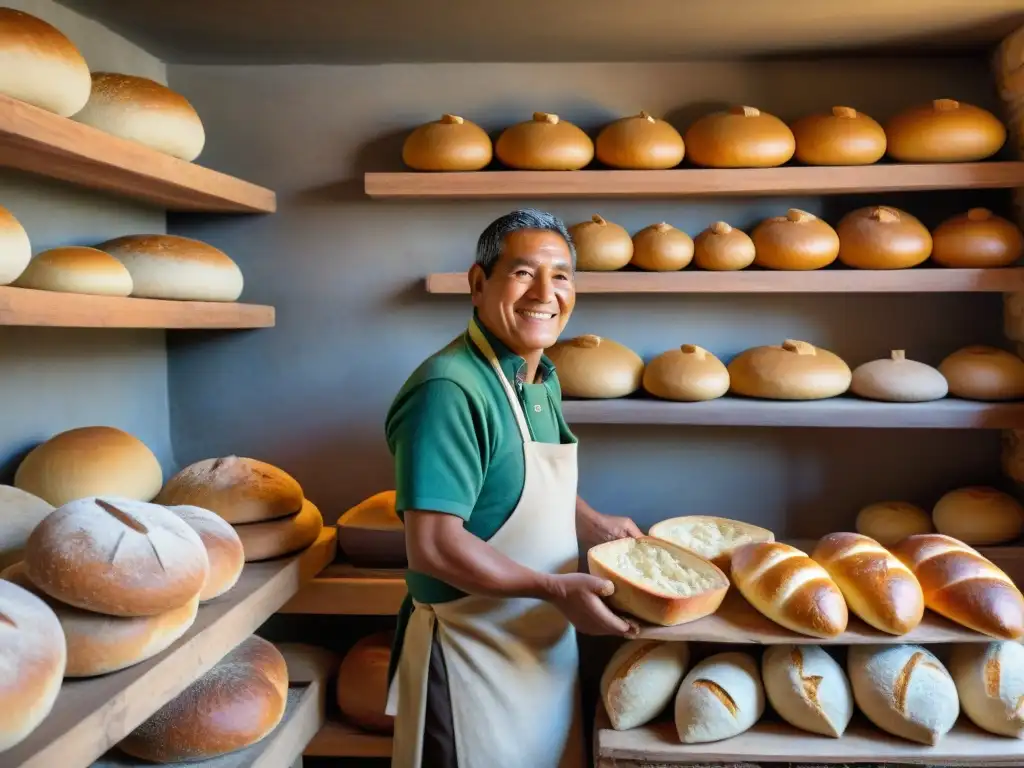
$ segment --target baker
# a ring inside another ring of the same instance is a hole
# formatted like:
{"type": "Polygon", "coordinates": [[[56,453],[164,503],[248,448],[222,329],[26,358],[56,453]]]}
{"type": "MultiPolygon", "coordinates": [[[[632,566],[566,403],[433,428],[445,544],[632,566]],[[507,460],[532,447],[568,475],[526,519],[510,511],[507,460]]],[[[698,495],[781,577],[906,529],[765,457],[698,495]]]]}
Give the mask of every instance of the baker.
{"type": "Polygon", "coordinates": [[[392,768],[583,768],[585,758],[580,701],[576,633],[628,636],[633,628],[601,600],[615,589],[610,582],[578,571],[579,548],[642,533],[630,518],[599,514],[577,495],[577,440],[564,421],[557,372],[543,351],[555,343],[573,311],[575,248],[562,221],[538,210],[519,210],[495,220],[481,234],[469,279],[474,310],[467,331],[423,362],[402,387],[387,415],[386,436],[395,461],[397,511],[404,520],[409,567],[406,580],[409,594],[400,612],[391,668],[388,713],[396,716],[392,768]]]}

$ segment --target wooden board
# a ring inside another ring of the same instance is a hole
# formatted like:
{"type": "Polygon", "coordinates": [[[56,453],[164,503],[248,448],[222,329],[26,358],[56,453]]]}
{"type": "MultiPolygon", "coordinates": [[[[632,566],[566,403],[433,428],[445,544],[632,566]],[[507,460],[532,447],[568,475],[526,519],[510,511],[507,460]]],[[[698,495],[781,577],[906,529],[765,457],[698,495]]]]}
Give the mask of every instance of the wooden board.
{"type": "Polygon", "coordinates": [[[396,615],[407,592],[403,569],[379,569],[357,568],[347,564],[333,564],[303,587],[296,595],[283,606],[279,613],[297,614],[344,615],[396,615]]]}
{"type": "MultiPolygon", "coordinates": [[[[576,291],[580,294],[770,293],[922,293],[1011,292],[1024,290],[1024,267],[1000,269],[958,269],[918,268],[903,270],[862,270],[835,268],[809,271],[775,271],[754,269],[726,272],[705,271],[693,269],[660,273],[635,271],[581,272],[576,273],[576,291]]],[[[430,274],[425,281],[426,292],[434,294],[469,294],[466,272],[430,274]]]]}
{"type": "Polygon", "coordinates": [[[293,557],[246,565],[236,586],[225,595],[200,607],[196,621],[186,635],[158,656],[120,672],[90,679],[66,680],[52,712],[26,740],[0,755],[0,763],[6,768],[74,768],[91,764],[164,704],[171,700],[259,627],[305,583],[328,564],[336,554],[335,528],[327,527],[312,547],[293,557]]]}
{"type": "Polygon", "coordinates": [[[343,757],[388,758],[392,752],[392,737],[389,735],[366,732],[344,722],[329,719],[304,750],[304,757],[343,757]]]}
{"type": "Polygon", "coordinates": [[[0,165],[150,203],[170,210],[233,213],[270,213],[276,211],[276,196],[271,190],[162,153],[138,143],[116,137],[94,128],[57,115],[0,94],[0,165]]]}
{"type": "Polygon", "coordinates": [[[274,308],[269,306],[222,302],[176,301],[84,295],[0,286],[0,325],[92,328],[231,329],[274,327],[276,321],[274,308]]]}
{"type": "Polygon", "coordinates": [[[1024,186],[1024,162],[994,162],[938,164],[883,164],[843,167],[811,167],[795,166],[759,169],[688,169],[649,171],[586,170],[578,171],[494,171],[443,173],[398,172],[394,173],[365,173],[364,183],[365,193],[374,198],[409,199],[526,198],[541,199],[559,197],[587,198],[604,197],[713,197],[779,195],[811,195],[956,189],[1012,188],[1024,186]]]}

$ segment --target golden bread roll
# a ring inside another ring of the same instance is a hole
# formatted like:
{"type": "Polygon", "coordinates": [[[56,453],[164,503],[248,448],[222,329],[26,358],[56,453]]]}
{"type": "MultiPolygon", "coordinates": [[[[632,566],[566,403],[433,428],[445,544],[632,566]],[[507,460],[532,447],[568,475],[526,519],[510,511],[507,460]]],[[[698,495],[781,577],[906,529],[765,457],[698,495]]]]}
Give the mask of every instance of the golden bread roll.
{"type": "Polygon", "coordinates": [[[246,562],[260,561],[292,554],[309,547],[318,539],[323,527],[323,518],[318,508],[309,500],[305,499],[299,512],[293,516],[262,522],[235,525],[235,529],[241,541],[246,562]]]}
{"type": "Polygon", "coordinates": [[[51,249],[40,253],[33,259],[15,282],[13,286],[18,287],[59,292],[126,297],[131,295],[133,288],[132,278],[126,267],[111,255],[94,248],[74,246],[51,249]]]}
{"type": "Polygon", "coordinates": [[[720,517],[695,515],[671,518],[655,523],[649,530],[650,536],[668,541],[678,546],[691,551],[712,562],[717,566],[727,572],[731,562],[731,554],[738,547],[751,542],[774,541],[774,535],[771,531],[749,523],[720,517]]]}
{"type": "Polygon", "coordinates": [[[724,364],[708,351],[696,345],[685,344],[677,349],[669,350],[657,356],[645,366],[643,377],[643,387],[649,393],[663,399],[681,401],[701,401],[715,399],[725,394],[729,388],[729,374],[724,364]]]}
{"type": "Polygon", "coordinates": [[[799,340],[786,340],[782,345],[760,346],[743,351],[728,364],[730,379],[730,391],[736,394],[752,397],[782,400],[808,400],[830,398],[846,393],[853,375],[846,363],[833,353],[799,340]]]}
{"type": "Polygon", "coordinates": [[[525,121],[506,128],[495,142],[494,151],[499,160],[509,168],[521,170],[579,170],[588,165],[594,157],[594,144],[587,134],[574,124],[560,119],[558,115],[536,111],[530,121],[525,121]]]}
{"type": "Polygon", "coordinates": [[[113,427],[97,426],[76,428],[58,434],[37,446],[24,457],[15,474],[14,486],[41,498],[56,507],[78,499],[96,496],[113,496],[143,501],[150,501],[160,489],[163,478],[162,468],[154,454],[142,441],[122,430],[113,427]]]}
{"type": "Polygon", "coordinates": [[[54,506],[34,495],[12,486],[0,485],[0,571],[22,560],[24,556],[24,549],[29,536],[35,527],[54,510],[54,506]]]}
{"type": "Polygon", "coordinates": [[[227,593],[237,582],[243,570],[245,559],[242,541],[233,527],[214,512],[195,506],[182,505],[166,507],[180,518],[198,534],[204,545],[210,564],[210,574],[199,596],[200,602],[206,602],[227,593]]]}
{"type": "Polygon", "coordinates": [[[820,540],[810,556],[827,571],[842,593],[850,610],[869,625],[881,631],[894,635],[904,635],[916,627],[922,620],[925,606],[921,587],[913,573],[893,555],[875,540],[860,533],[831,533],[820,540]]]}
{"type": "Polygon", "coordinates": [[[633,241],[628,232],[619,225],[606,220],[598,214],[594,214],[591,220],[576,224],[568,229],[576,250],[576,270],[581,271],[608,271],[617,270],[628,265],[633,255],[633,241]]]}
{"type": "Polygon", "coordinates": [[[987,643],[963,643],[953,645],[949,663],[949,671],[956,686],[962,710],[977,727],[994,734],[1019,739],[1024,738],[1024,709],[1020,706],[1024,698],[1024,646],[1017,642],[998,641],[987,643]]]}
{"type": "Polygon", "coordinates": [[[734,549],[731,559],[731,577],[733,583],[748,602],[761,613],[779,625],[798,633],[821,638],[833,638],[845,632],[848,621],[847,605],[839,588],[824,568],[800,550],[789,545],[774,541],[749,543],[734,549]]]}
{"type": "Polygon", "coordinates": [[[743,269],[753,263],[755,258],[755,246],[749,235],[723,221],[718,221],[700,233],[694,240],[693,262],[697,268],[716,271],[730,271],[743,269]]]}
{"type": "Polygon", "coordinates": [[[890,358],[870,361],[855,368],[852,373],[850,390],[858,396],[875,400],[893,402],[922,402],[940,399],[948,395],[948,383],[943,375],[935,368],[924,363],[906,359],[905,350],[892,350],[890,358]]]}
{"type": "Polygon", "coordinates": [[[444,114],[439,120],[423,124],[414,129],[403,142],[402,161],[408,167],[417,171],[454,172],[467,172],[481,170],[491,162],[493,154],[492,142],[487,133],[478,125],[457,115],[444,114]]]}
{"type": "MultiPolygon", "coordinates": [[[[4,207],[0,205],[0,286],[9,285],[17,279],[29,264],[32,256],[30,240],[25,230],[15,217],[4,207]]],[[[6,9],[0,8],[0,16],[6,9]]]]}
{"type": "Polygon", "coordinates": [[[596,158],[606,166],[619,169],[654,170],[675,168],[682,161],[685,151],[683,138],[671,124],[641,111],[639,115],[622,118],[607,125],[600,131],[595,141],[596,158]]]}
{"type": "Polygon", "coordinates": [[[590,574],[612,581],[616,591],[607,599],[610,605],[653,624],[671,626],[693,621],[715,612],[724,598],[729,586],[728,578],[718,567],[691,552],[666,541],[652,537],[616,539],[593,547],[587,553],[590,574]]]}
{"type": "Polygon", "coordinates": [[[824,268],[836,260],[840,247],[839,235],[827,222],[807,212],[797,209],[790,209],[786,215],[768,218],[757,225],[750,236],[755,247],[754,264],[763,268],[781,270],[812,270],[824,268]]]}
{"type": "Polygon", "coordinates": [[[891,547],[910,535],[931,533],[935,530],[930,516],[926,511],[911,503],[902,501],[882,501],[865,506],[858,513],[855,525],[857,532],[878,541],[883,547],[891,547]]]}
{"type": "Polygon", "coordinates": [[[840,243],[838,258],[840,262],[851,268],[880,270],[889,269],[903,269],[916,266],[927,260],[932,251],[932,239],[930,233],[916,217],[898,209],[882,206],[875,206],[858,209],[849,213],[842,218],[836,228],[840,243]]]}
{"type": "Polygon", "coordinates": [[[957,350],[942,360],[938,368],[948,382],[950,395],[970,400],[991,401],[1014,400],[1024,398],[1024,360],[1017,356],[1004,350],[983,345],[972,345],[957,350]]]}
{"type": "Polygon", "coordinates": [[[943,495],[934,506],[932,513],[934,524],[938,532],[973,547],[1007,543],[1018,538],[1024,530],[1024,507],[1013,497],[994,488],[981,486],[972,486],[953,490],[943,495]]]}
{"type": "Polygon", "coordinates": [[[773,167],[782,165],[792,158],[795,150],[795,139],[789,127],[779,118],[749,106],[737,106],[728,110],[708,114],[694,122],[685,133],[684,140],[688,157],[694,165],[716,168],[773,167]]]}
{"type": "Polygon", "coordinates": [[[810,165],[839,166],[874,164],[884,156],[886,148],[886,135],[881,125],[869,116],[845,106],[836,106],[828,113],[808,115],[792,123],[790,127],[795,137],[795,156],[798,161],[810,165]]]}
{"type": "Polygon", "coordinates": [[[387,676],[393,639],[392,631],[381,631],[366,636],[357,641],[344,656],[339,668],[336,692],[338,706],[344,716],[360,728],[372,731],[389,733],[393,731],[394,718],[385,712],[388,694],[387,676]]]}
{"type": "Polygon", "coordinates": [[[710,656],[693,667],[680,684],[674,703],[674,719],[678,738],[683,744],[705,743],[726,739],[744,732],[753,726],[763,714],[765,703],[764,691],[756,660],[749,654],[738,652],[726,652],[710,656]]]}
{"type": "Polygon", "coordinates": [[[336,523],[338,547],[354,565],[383,566],[406,566],[407,558],[404,525],[396,510],[396,491],[387,490],[368,497],[341,515],[336,523]]]}
{"type": "Polygon", "coordinates": [[[1016,224],[983,208],[973,208],[966,213],[952,217],[942,222],[932,233],[933,242],[932,261],[941,266],[955,268],[994,268],[1014,265],[1024,254],[1024,234],[1016,224]]]}
{"type": "Polygon", "coordinates": [[[622,644],[607,663],[600,680],[600,696],[614,730],[628,730],[644,725],[659,716],[675,696],[689,664],[689,645],[686,641],[670,642],[635,638],[622,644]]]}
{"type": "Polygon", "coordinates": [[[853,715],[854,705],[850,684],[840,665],[819,645],[769,645],[762,658],[762,676],[767,698],[776,712],[789,724],[804,731],[837,738],[843,735],[853,715]]]}
{"type": "Polygon", "coordinates": [[[899,162],[918,163],[965,162],[983,160],[997,153],[1005,142],[1007,134],[1005,126],[990,112],[979,107],[949,99],[939,99],[909,108],[890,119],[885,125],[888,157],[899,162]]]}
{"type": "Polygon", "coordinates": [[[644,228],[633,235],[633,253],[631,265],[649,271],[674,271],[682,269],[688,265],[693,257],[694,243],[688,234],[663,221],[644,228]]]}
{"type": "Polygon", "coordinates": [[[1018,640],[1024,637],[1024,598],[1011,579],[1000,569],[972,548],[950,537],[939,534],[922,534],[908,537],[892,547],[891,551],[912,570],[921,585],[927,608],[959,624],[997,639],[1018,640]]]}
{"type": "Polygon", "coordinates": [[[15,9],[5,7],[0,9],[0,93],[64,117],[74,115],[85,105],[90,95],[91,81],[88,65],[76,46],[58,29],[39,18],[15,9]]]}
{"type": "Polygon", "coordinates": [[[612,398],[623,397],[637,391],[641,386],[644,367],[643,359],[630,349],[609,339],[594,335],[585,335],[558,342],[545,352],[556,366],[562,393],[568,397],[591,398],[612,398]]]}

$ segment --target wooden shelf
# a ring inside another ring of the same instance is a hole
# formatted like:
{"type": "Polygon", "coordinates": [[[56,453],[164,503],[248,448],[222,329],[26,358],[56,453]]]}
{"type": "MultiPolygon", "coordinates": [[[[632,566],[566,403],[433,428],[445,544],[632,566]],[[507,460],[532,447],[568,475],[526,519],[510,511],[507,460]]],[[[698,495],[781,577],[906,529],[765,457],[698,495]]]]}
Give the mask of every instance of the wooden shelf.
{"type": "Polygon", "coordinates": [[[332,560],[336,553],[336,528],[326,527],[312,547],[293,557],[246,565],[238,582],[226,595],[200,607],[197,618],[188,633],[160,655],[122,671],[100,677],[65,681],[52,712],[25,741],[2,754],[3,768],[73,768],[90,765],[168,701],[215,665],[224,655],[249,636],[310,579],[332,560]]]}
{"type": "Polygon", "coordinates": [[[949,398],[925,403],[882,403],[845,396],[817,401],[773,401],[728,397],[697,403],[680,403],[637,397],[607,400],[566,400],[563,405],[564,416],[569,424],[668,425],[781,427],[986,429],[1024,428],[1024,402],[988,403],[949,398]]]}
{"type": "Polygon", "coordinates": [[[1010,188],[1024,186],[1024,162],[982,162],[947,164],[883,164],[843,167],[813,167],[797,166],[757,169],[687,169],[652,171],[585,170],[579,171],[492,171],[444,173],[406,172],[364,174],[365,193],[372,198],[387,199],[546,198],[648,197],[809,195],[961,189],[1010,188]]]}
{"type": "MultiPolygon", "coordinates": [[[[694,269],[660,273],[636,271],[578,272],[576,276],[576,292],[583,294],[769,293],[946,293],[987,292],[1006,293],[1024,290],[1024,267],[996,269],[963,269],[917,268],[902,270],[861,270],[836,268],[808,271],[776,271],[753,269],[725,272],[705,271],[694,269]]],[[[426,292],[433,294],[469,294],[466,272],[430,274],[425,281],[426,292]]]]}
{"type": "Polygon", "coordinates": [[[392,753],[392,737],[389,735],[366,732],[344,722],[329,720],[314,737],[303,753],[305,757],[336,757],[389,758],[392,753]]]}
{"type": "Polygon", "coordinates": [[[0,165],[154,204],[169,210],[228,213],[270,213],[276,211],[276,196],[271,190],[165,154],[0,94],[0,165]]]}
{"type": "Polygon", "coordinates": [[[279,613],[321,615],[396,615],[407,592],[403,569],[379,569],[357,568],[347,564],[332,564],[307,584],[290,600],[282,607],[279,613]]]}
{"type": "Polygon", "coordinates": [[[269,306],[222,302],[175,301],[86,295],[7,287],[0,287],[0,325],[93,328],[231,329],[262,328],[275,326],[275,309],[269,306]]]}

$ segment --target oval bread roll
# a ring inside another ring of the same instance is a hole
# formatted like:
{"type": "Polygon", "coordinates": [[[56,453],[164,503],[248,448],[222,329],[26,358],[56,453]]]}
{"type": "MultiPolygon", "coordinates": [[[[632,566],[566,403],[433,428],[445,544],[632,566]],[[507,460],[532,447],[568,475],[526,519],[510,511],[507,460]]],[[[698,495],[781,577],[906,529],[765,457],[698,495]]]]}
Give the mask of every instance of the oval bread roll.
{"type": "Polygon", "coordinates": [[[674,716],[678,737],[683,744],[704,743],[726,739],[744,732],[756,723],[764,711],[765,698],[757,663],[749,654],[736,652],[728,652],[710,656],[692,668],[682,681],[675,699],[674,716]]]}
{"type": "Polygon", "coordinates": [[[656,170],[674,168],[682,161],[685,151],[683,138],[671,124],[641,111],[638,115],[626,117],[612,122],[601,129],[595,141],[595,151],[597,159],[608,167],[622,169],[656,170]]]}
{"type": "Polygon", "coordinates": [[[931,254],[933,244],[930,232],[917,218],[904,211],[884,206],[873,206],[855,210],[845,215],[835,228],[840,240],[839,261],[850,268],[878,270],[911,268],[925,262],[931,254]]]}
{"type": "Polygon", "coordinates": [[[767,647],[762,660],[762,676],[767,698],[774,710],[791,725],[802,730],[837,738],[843,735],[853,715],[854,705],[850,683],[838,662],[819,646],[786,644],[767,647]]]}
{"type": "Polygon", "coordinates": [[[852,373],[850,390],[858,396],[870,399],[893,402],[922,402],[940,399],[948,395],[948,382],[938,370],[924,363],[906,359],[905,350],[892,350],[890,358],[869,361],[855,368],[852,373]]]}
{"type": "Polygon", "coordinates": [[[890,547],[911,535],[935,532],[930,515],[926,511],[911,503],[900,501],[882,501],[864,507],[858,513],[855,525],[857,532],[876,540],[883,546],[890,547]]]}
{"type": "Polygon", "coordinates": [[[689,402],[710,400],[723,396],[729,389],[730,381],[727,368],[719,359],[705,349],[694,344],[685,344],[676,349],[669,350],[657,356],[645,366],[642,380],[643,388],[651,394],[662,399],[689,402]]]}
{"type": "MultiPolygon", "coordinates": [[[[15,217],[5,208],[0,205],[0,286],[9,285],[19,277],[30,262],[32,254],[30,240],[25,230],[15,217]]],[[[0,14],[7,10],[0,7],[0,14]]],[[[0,61],[2,61],[2,53],[0,53],[0,61]]]]}
{"type": "Polygon", "coordinates": [[[12,486],[0,485],[0,571],[22,560],[26,543],[33,529],[48,515],[53,511],[54,507],[44,500],[12,486]]]}
{"type": "Polygon", "coordinates": [[[767,269],[786,270],[814,270],[823,268],[836,261],[840,248],[840,239],[835,229],[822,219],[800,209],[789,209],[786,215],[767,218],[758,224],[750,235],[755,248],[754,264],[767,269]]]}
{"type": "Polygon", "coordinates": [[[863,165],[875,163],[884,156],[886,148],[886,137],[883,127],[869,116],[845,106],[834,106],[829,113],[808,115],[790,124],[796,143],[795,158],[801,162],[810,165],[838,166],[843,165],[863,165]]]}
{"type": "Polygon", "coordinates": [[[366,636],[357,641],[344,656],[339,667],[336,694],[338,706],[345,717],[361,728],[372,731],[389,733],[393,731],[394,718],[386,713],[388,692],[387,677],[393,638],[392,631],[381,631],[366,636]]]}
{"type": "Polygon", "coordinates": [[[949,99],[938,99],[909,108],[891,118],[885,125],[888,156],[897,162],[912,163],[972,162],[983,160],[997,153],[1005,142],[1007,134],[1005,126],[990,112],[979,107],[949,99]]]}
{"type": "Polygon", "coordinates": [[[467,172],[480,170],[490,164],[493,154],[493,147],[489,136],[480,126],[458,115],[446,114],[439,120],[420,125],[409,134],[403,143],[402,160],[407,167],[419,171],[467,172]]]}
{"type": "Polygon", "coordinates": [[[1024,232],[1014,223],[983,208],[973,208],[966,213],[952,217],[941,223],[933,232],[933,246],[932,261],[941,266],[955,268],[996,268],[1010,266],[1016,263],[1024,253],[1024,232]]]}
{"type": "Polygon", "coordinates": [[[729,568],[733,551],[744,544],[760,541],[774,541],[774,535],[771,531],[749,523],[719,517],[694,515],[671,518],[658,522],[649,529],[650,536],[668,541],[678,546],[691,551],[708,560],[724,570],[729,568]]]}
{"type": "Polygon", "coordinates": [[[520,122],[503,130],[494,145],[494,153],[503,164],[510,168],[520,170],[580,170],[591,162],[595,151],[594,144],[587,134],[575,125],[562,119],[556,114],[536,112],[529,121],[520,122]]]}
{"type": "Polygon", "coordinates": [[[981,345],[972,345],[959,349],[948,356],[939,364],[939,370],[949,383],[949,392],[956,397],[972,400],[992,401],[1024,399],[1024,361],[1016,355],[998,348],[981,345]]]}
{"type": "Polygon", "coordinates": [[[234,528],[215,513],[200,507],[185,505],[167,507],[194,530],[203,542],[210,564],[210,574],[199,596],[200,602],[206,602],[226,593],[236,584],[243,570],[245,559],[242,541],[234,528]]]}
{"type": "Polygon", "coordinates": [[[646,724],[662,713],[675,696],[689,664],[689,645],[685,642],[667,642],[655,640],[638,639],[628,641],[619,647],[606,666],[600,681],[600,691],[603,704],[614,729],[627,730],[646,724]]]}
{"type": "Polygon", "coordinates": [[[949,671],[955,683],[962,709],[975,725],[991,733],[1019,739],[1024,738],[1024,708],[1020,705],[1024,699],[1024,646],[1017,642],[999,641],[988,643],[967,643],[954,645],[950,656],[949,671]]]}
{"type": "Polygon", "coordinates": [[[59,292],[126,297],[132,293],[133,285],[131,276],[125,266],[111,255],[94,248],[72,246],[52,249],[38,254],[13,284],[18,287],[59,292]]]}
{"type": "Polygon", "coordinates": [[[1024,507],[1013,497],[994,488],[981,486],[972,486],[951,491],[942,496],[933,508],[932,516],[937,531],[971,546],[983,546],[1006,543],[1018,538],[1024,530],[1024,507]]]}
{"type": "Polygon", "coordinates": [[[629,348],[612,340],[594,335],[586,335],[559,341],[545,352],[556,367],[562,393],[569,397],[592,398],[610,398],[623,397],[633,393],[641,387],[644,368],[643,359],[629,348]]]}
{"type": "Polygon", "coordinates": [[[714,168],[773,167],[782,165],[792,158],[795,150],[795,139],[789,127],[779,118],[749,106],[735,106],[727,110],[708,114],[695,121],[683,135],[688,157],[694,165],[714,168]]]}
{"type": "Polygon", "coordinates": [[[733,393],[749,397],[782,400],[805,400],[822,399],[839,396],[847,391],[852,379],[852,373],[848,365],[836,354],[803,341],[786,339],[781,345],[766,345],[745,350],[732,359],[727,367],[730,377],[730,389],[733,393]]]}
{"type": "Polygon", "coordinates": [[[723,221],[718,221],[700,233],[694,240],[694,249],[693,262],[697,268],[714,271],[728,271],[744,269],[755,261],[755,246],[749,235],[723,221]]]}
{"type": "Polygon", "coordinates": [[[666,222],[660,222],[641,229],[633,235],[633,253],[630,264],[640,269],[650,271],[675,271],[685,268],[692,259],[694,251],[694,243],[687,233],[674,227],[666,222]]]}
{"type": "Polygon", "coordinates": [[[306,498],[299,513],[290,517],[258,523],[241,524],[235,527],[242,544],[246,562],[260,561],[290,554],[305,549],[313,544],[319,536],[323,527],[323,520],[319,509],[306,498]]]}
{"type": "Polygon", "coordinates": [[[949,673],[936,656],[921,646],[906,644],[902,645],[857,645],[849,647],[847,668],[856,704],[863,714],[880,729],[904,739],[933,746],[953,727],[959,714],[957,691],[949,673]]]}
{"type": "Polygon", "coordinates": [[[576,270],[581,271],[611,271],[620,269],[630,263],[633,255],[633,241],[628,232],[619,225],[608,221],[597,214],[593,214],[590,220],[578,223],[569,228],[569,232],[576,249],[576,270]]]}

